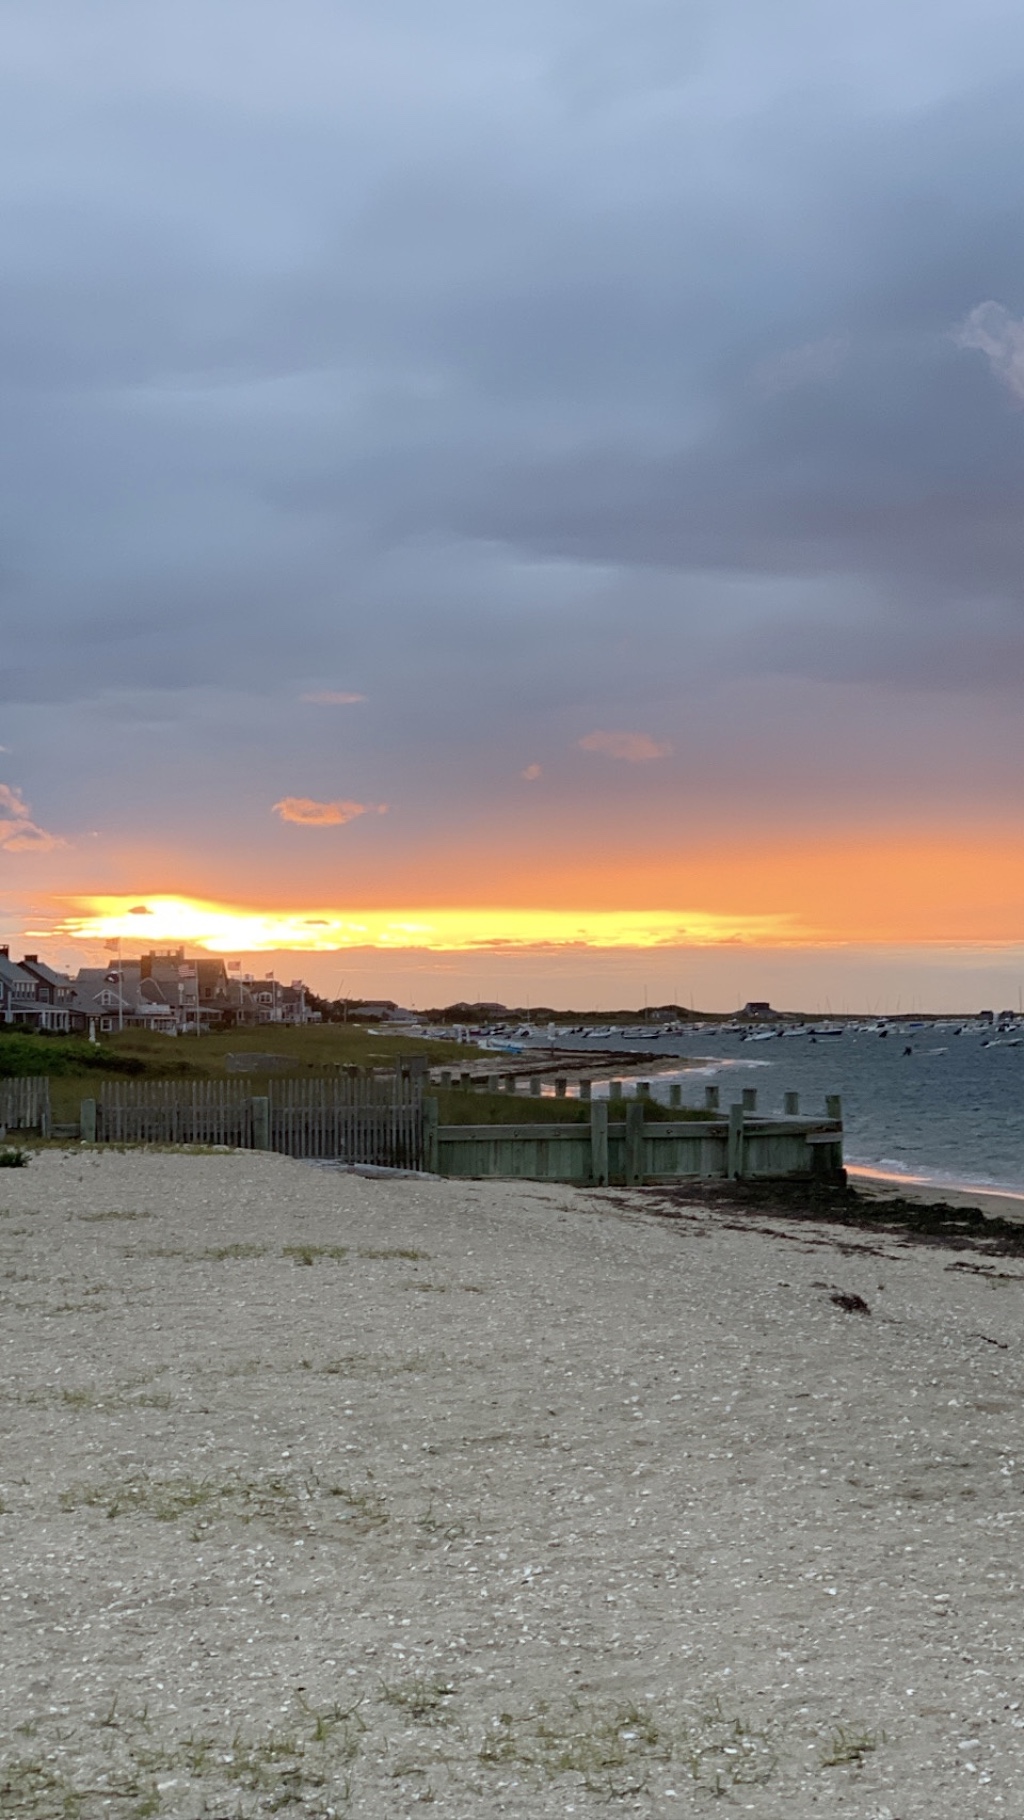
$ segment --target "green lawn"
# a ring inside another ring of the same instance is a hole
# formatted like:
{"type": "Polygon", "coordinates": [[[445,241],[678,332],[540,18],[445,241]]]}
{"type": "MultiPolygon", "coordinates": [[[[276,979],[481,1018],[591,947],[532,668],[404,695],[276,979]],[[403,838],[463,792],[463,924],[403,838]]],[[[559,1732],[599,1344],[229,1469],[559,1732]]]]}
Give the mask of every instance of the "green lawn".
{"type": "MultiPolygon", "coordinates": [[[[199,1080],[229,1078],[225,1061],[229,1054],[256,1053],[287,1057],[287,1067],[273,1070],[275,1075],[319,1074],[348,1066],[367,1068],[392,1066],[399,1057],[425,1054],[432,1064],[476,1060],[478,1050],[452,1041],[422,1041],[385,1035],[377,1025],[329,1024],[300,1027],[269,1026],[191,1037],[174,1038],[139,1030],[110,1034],[95,1046],[83,1040],[0,1032],[0,1078],[27,1075],[50,1075],[54,1122],[77,1122],[81,1099],[95,1096],[101,1077],[199,1080]]],[[[247,1076],[256,1092],[266,1074],[247,1076]]]]}
{"type": "Polygon", "coordinates": [[[223,1078],[228,1055],[255,1052],[288,1058],[287,1073],[320,1072],[347,1065],[366,1067],[389,1066],[400,1055],[426,1054],[431,1063],[472,1060],[479,1052],[450,1040],[422,1041],[383,1034],[380,1027],[349,1024],[329,1024],[300,1027],[268,1026],[198,1036],[169,1037],[153,1032],[137,1030],[108,1034],[95,1046],[82,1039],[0,1032],[0,1078],[20,1075],[85,1076],[98,1072],[157,1078],[223,1078]]]}
{"type": "Polygon", "coordinates": [[[196,1036],[167,1037],[158,1033],[136,1030],[104,1037],[104,1044],[117,1056],[142,1061],[145,1072],[165,1075],[185,1072],[220,1079],[226,1072],[225,1061],[228,1054],[257,1053],[288,1057],[288,1073],[320,1072],[339,1066],[379,1067],[392,1065],[399,1055],[426,1055],[430,1063],[475,1059],[479,1051],[446,1039],[425,1041],[385,1034],[386,1026],[333,1023],[298,1027],[267,1025],[196,1036]]]}

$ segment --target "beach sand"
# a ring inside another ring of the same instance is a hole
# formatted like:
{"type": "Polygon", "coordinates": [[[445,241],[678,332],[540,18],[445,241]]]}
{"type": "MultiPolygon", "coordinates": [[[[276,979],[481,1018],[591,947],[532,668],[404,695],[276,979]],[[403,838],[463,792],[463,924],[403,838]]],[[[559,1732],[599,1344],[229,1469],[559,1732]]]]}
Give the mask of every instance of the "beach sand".
{"type": "Polygon", "coordinates": [[[666,1816],[718,1811],[789,1820],[832,1813],[862,1820],[987,1820],[1024,1814],[1024,1681],[1020,1661],[1024,1438],[1021,1433],[1024,1264],[864,1231],[667,1202],[656,1190],[579,1192],[554,1186],[359,1179],[267,1155],[52,1152],[0,1177],[3,1447],[0,1462],[1,1813],[6,1816],[367,1816],[666,1816]]]}

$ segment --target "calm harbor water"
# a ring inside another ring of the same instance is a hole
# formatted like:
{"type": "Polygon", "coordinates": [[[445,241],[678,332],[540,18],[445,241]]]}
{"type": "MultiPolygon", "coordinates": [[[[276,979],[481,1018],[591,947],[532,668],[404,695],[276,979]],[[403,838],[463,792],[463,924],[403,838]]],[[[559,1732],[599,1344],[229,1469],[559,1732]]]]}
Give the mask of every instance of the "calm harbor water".
{"type": "Polygon", "coordinates": [[[718,1081],[723,1108],[747,1086],[758,1089],[758,1110],[781,1112],[784,1091],[799,1091],[802,1112],[824,1111],[825,1094],[843,1095],[846,1161],[875,1168],[886,1174],[911,1174],[951,1186],[1000,1186],[1024,1192],[1024,1047],[984,1046],[984,1036],[973,1031],[956,1036],[951,1029],[894,1032],[884,1039],[867,1031],[817,1039],[799,1035],[750,1044],[737,1036],[703,1033],[649,1044],[663,1058],[643,1069],[657,1098],[667,1100],[670,1083],[682,1082],[684,1104],[701,1105],[705,1083],[718,1081]],[[672,1059],[682,1051],[700,1066],[681,1069],[672,1059]]]}

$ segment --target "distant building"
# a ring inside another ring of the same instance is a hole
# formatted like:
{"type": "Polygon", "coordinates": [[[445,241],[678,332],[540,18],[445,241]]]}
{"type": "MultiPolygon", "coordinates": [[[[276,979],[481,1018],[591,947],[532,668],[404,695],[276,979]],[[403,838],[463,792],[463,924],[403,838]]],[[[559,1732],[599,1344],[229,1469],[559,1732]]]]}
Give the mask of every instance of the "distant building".
{"type": "Polygon", "coordinates": [[[106,967],[80,969],[74,983],[74,996],[71,1007],[71,1028],[84,1034],[91,1029],[107,1034],[122,1028],[151,1028],[174,1034],[177,1026],[175,1011],[154,981],[140,978],[139,961],[125,961],[120,967],[115,963],[106,967]]]}
{"type": "Polygon", "coordinates": [[[20,967],[36,981],[36,998],[40,1011],[38,1027],[67,1032],[71,1026],[71,1007],[74,999],[75,987],[69,975],[57,971],[39,959],[38,954],[24,955],[20,967]]]}
{"type": "Polygon", "coordinates": [[[776,1014],[768,1001],[749,1001],[743,1008],[740,1015],[752,1020],[774,1017],[776,1014]]]}
{"type": "Polygon", "coordinates": [[[0,1022],[9,1025],[18,1025],[25,1029],[61,1027],[44,1020],[44,1007],[39,998],[39,982],[31,971],[11,960],[8,946],[0,946],[0,1022]]]}
{"type": "Polygon", "coordinates": [[[266,1022],[304,1024],[320,1021],[320,1013],[309,1006],[305,983],[231,978],[226,961],[210,956],[188,958],[183,947],[108,961],[106,965],[80,968],[74,980],[31,953],[19,963],[11,959],[8,946],[0,945],[0,1024],[34,1031],[109,1034],[121,1029],[151,1029],[171,1035],[266,1022]]]}

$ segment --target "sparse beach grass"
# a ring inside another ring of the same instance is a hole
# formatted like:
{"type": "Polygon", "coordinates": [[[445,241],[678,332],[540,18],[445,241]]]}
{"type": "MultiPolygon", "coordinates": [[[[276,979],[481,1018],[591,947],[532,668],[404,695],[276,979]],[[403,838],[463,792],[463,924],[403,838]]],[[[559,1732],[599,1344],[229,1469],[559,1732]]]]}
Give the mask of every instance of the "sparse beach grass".
{"type": "Polygon", "coordinates": [[[1013,1812],[1024,1770],[1024,1694],[1016,1666],[1015,1519],[1023,1484],[1012,1422],[1020,1405],[1023,1306],[970,1220],[941,1233],[782,1200],[701,1202],[661,1190],[581,1192],[560,1184],[359,1179],[265,1155],[47,1151],[6,1181],[0,1236],[0,1325],[5,1351],[0,1503],[0,1815],[16,1820],[258,1820],[277,1812],[303,1820],[405,1820],[427,1805],[448,1820],[665,1820],[734,1812],[758,1819],[958,1820],[1013,1812]]]}

